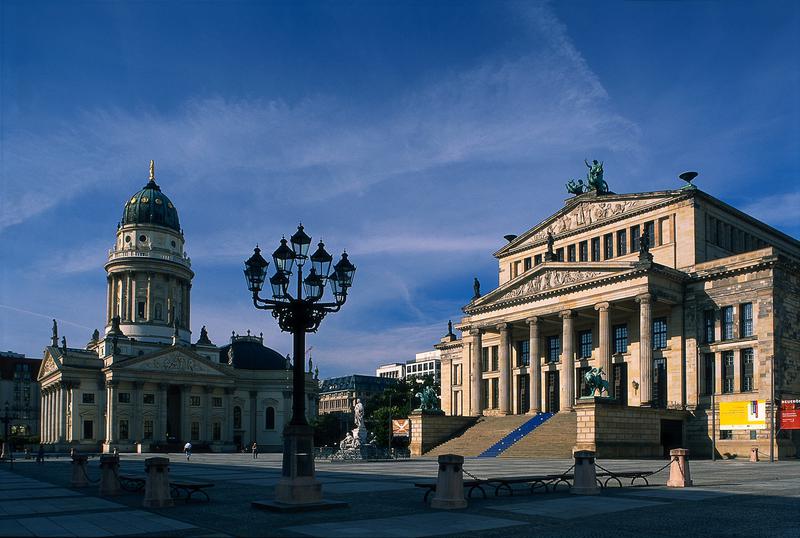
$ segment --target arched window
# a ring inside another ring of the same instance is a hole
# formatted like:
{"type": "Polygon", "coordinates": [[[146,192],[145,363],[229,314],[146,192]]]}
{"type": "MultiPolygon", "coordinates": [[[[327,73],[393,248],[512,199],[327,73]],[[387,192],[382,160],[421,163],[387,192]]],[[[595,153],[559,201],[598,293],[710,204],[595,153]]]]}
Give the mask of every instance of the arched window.
{"type": "Polygon", "coordinates": [[[268,430],[275,430],[275,408],[270,406],[266,408],[265,417],[265,428],[268,430]]]}
{"type": "Polygon", "coordinates": [[[242,429],[242,414],[240,406],[235,406],[233,410],[233,417],[234,429],[242,429]]]}

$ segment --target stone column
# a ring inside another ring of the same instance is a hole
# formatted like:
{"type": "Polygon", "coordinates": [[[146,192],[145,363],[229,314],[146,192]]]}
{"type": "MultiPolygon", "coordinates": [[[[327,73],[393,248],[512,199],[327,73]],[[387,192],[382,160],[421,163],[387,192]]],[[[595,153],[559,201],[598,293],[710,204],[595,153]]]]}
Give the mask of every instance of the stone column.
{"type": "Polygon", "coordinates": [[[113,282],[111,276],[107,276],[107,324],[111,322],[111,318],[113,317],[113,282]]]}
{"type": "Polygon", "coordinates": [[[107,409],[107,403],[106,401],[107,393],[104,382],[98,379],[96,387],[97,394],[96,404],[97,417],[98,417],[96,429],[93,433],[94,439],[101,441],[105,440],[105,434],[107,430],[107,419],[106,415],[107,409]]]}
{"type": "MultiPolygon", "coordinates": [[[[595,308],[598,312],[599,323],[598,324],[598,364],[609,382],[609,389],[611,389],[611,377],[612,373],[611,368],[611,330],[609,320],[609,302],[602,302],[595,305],[595,308]]],[[[606,396],[611,396],[610,392],[606,396]]]]}
{"type": "Polygon", "coordinates": [[[191,392],[191,385],[185,384],[181,386],[181,431],[179,437],[179,442],[184,443],[191,439],[191,418],[188,412],[189,407],[188,402],[191,392]]]}
{"type": "MultiPolygon", "coordinates": [[[[224,390],[225,393],[224,398],[224,413],[222,437],[223,443],[233,443],[233,413],[232,396],[235,389],[231,387],[226,387],[224,390]]],[[[284,421],[288,424],[288,419],[284,421]]]]}
{"type": "Polygon", "coordinates": [[[505,415],[510,414],[511,390],[511,376],[512,372],[509,349],[510,345],[510,325],[506,323],[498,324],[497,328],[500,333],[499,356],[498,354],[500,375],[499,382],[499,400],[498,405],[500,414],[505,415]]]}
{"type": "Polygon", "coordinates": [[[155,439],[161,442],[167,443],[167,433],[166,429],[167,425],[167,390],[169,385],[166,383],[158,383],[158,398],[159,404],[158,409],[156,430],[154,434],[155,439]]]}
{"type": "Polygon", "coordinates": [[[560,313],[562,320],[562,361],[560,395],[560,405],[562,410],[567,410],[572,411],[574,404],[575,385],[574,378],[575,371],[574,362],[574,332],[573,328],[574,314],[572,310],[565,310],[560,313]]]}
{"type": "Polygon", "coordinates": [[[539,319],[538,317],[527,318],[529,326],[529,354],[530,358],[529,362],[530,402],[530,407],[529,414],[536,414],[541,412],[541,361],[540,357],[541,343],[539,319]]]}
{"type": "Polygon", "coordinates": [[[129,316],[132,321],[136,321],[137,308],[136,301],[136,276],[135,272],[131,272],[128,277],[130,285],[129,286],[129,316]]]}
{"type": "Polygon", "coordinates": [[[148,322],[153,321],[153,311],[152,288],[153,284],[152,282],[154,273],[148,272],[147,275],[146,303],[146,318],[148,322]]]}
{"type": "Polygon", "coordinates": [[[133,411],[134,409],[131,426],[131,439],[135,442],[141,442],[143,435],[143,399],[142,392],[143,382],[139,381],[135,381],[133,384],[133,411]]]}
{"type": "Polygon", "coordinates": [[[75,441],[79,441],[81,438],[81,419],[78,412],[78,403],[76,400],[76,388],[79,388],[81,382],[70,382],[69,387],[69,407],[71,422],[70,440],[75,441]]]}
{"type": "Polygon", "coordinates": [[[212,427],[210,415],[211,407],[211,396],[213,392],[213,387],[205,386],[204,388],[202,416],[203,418],[203,422],[201,426],[201,438],[206,442],[211,442],[213,437],[212,432],[212,427]]]}
{"type": "Polygon", "coordinates": [[[66,441],[66,397],[67,395],[65,383],[63,382],[59,384],[58,403],[59,409],[58,418],[59,422],[58,437],[59,442],[62,443],[66,441]]]}
{"type": "Polygon", "coordinates": [[[481,329],[473,329],[468,332],[472,339],[472,344],[470,360],[470,416],[480,416],[482,411],[481,406],[481,382],[482,378],[481,373],[482,334],[481,329]]]}
{"type": "Polygon", "coordinates": [[[120,317],[122,321],[127,321],[129,314],[129,277],[128,273],[124,273],[120,276],[121,280],[121,289],[122,287],[120,306],[120,317]]]}
{"type": "Polygon", "coordinates": [[[107,389],[106,435],[106,443],[109,445],[116,442],[116,402],[118,381],[107,381],[106,385],[107,389]]]}
{"type": "Polygon", "coordinates": [[[44,389],[40,389],[40,407],[39,428],[40,440],[44,443],[45,427],[45,415],[46,417],[45,408],[45,394],[44,389]]]}
{"type": "Polygon", "coordinates": [[[49,387],[43,388],[41,393],[42,397],[41,414],[41,439],[43,443],[49,442],[48,434],[49,436],[49,421],[50,417],[49,402],[49,387]]]}
{"type": "Polygon", "coordinates": [[[640,401],[642,406],[651,406],[653,386],[653,380],[652,369],[653,365],[652,352],[652,294],[646,293],[635,297],[640,307],[640,336],[639,341],[640,367],[640,401]]]}
{"type": "Polygon", "coordinates": [[[186,294],[184,304],[185,313],[184,324],[185,327],[188,331],[190,328],[190,319],[191,315],[190,302],[190,291],[193,284],[188,280],[186,287],[186,294]]]}

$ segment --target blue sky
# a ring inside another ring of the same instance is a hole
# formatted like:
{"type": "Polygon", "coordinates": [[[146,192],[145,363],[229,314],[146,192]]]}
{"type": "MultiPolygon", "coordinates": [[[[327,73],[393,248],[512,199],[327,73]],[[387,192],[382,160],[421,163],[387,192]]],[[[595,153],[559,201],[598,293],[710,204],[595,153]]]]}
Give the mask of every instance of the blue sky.
{"type": "Polygon", "coordinates": [[[377,363],[406,360],[435,343],[471,296],[473,276],[479,276],[485,291],[496,286],[497,266],[491,255],[508,233],[521,233],[563,205],[566,180],[584,174],[583,158],[604,159],[607,182],[616,193],[678,188],[680,171],[698,169],[697,186],[796,237],[800,236],[800,150],[800,5],[796,2],[211,2],[48,2],[4,0],[2,5],[0,155],[0,348],[39,357],[50,335],[50,318],[57,318],[70,346],[82,346],[103,322],[106,290],[103,263],[126,199],[146,182],[149,159],[155,159],[158,182],[177,206],[195,272],[192,321],[195,338],[205,324],[213,341],[223,345],[232,330],[264,332],[267,345],[287,353],[291,336],[279,332],[273,319],[251,308],[240,269],[257,241],[269,251],[302,220],[310,234],[337,252],[346,247],[358,269],[350,301],[308,339],[322,376],[372,372],[377,363]]]}

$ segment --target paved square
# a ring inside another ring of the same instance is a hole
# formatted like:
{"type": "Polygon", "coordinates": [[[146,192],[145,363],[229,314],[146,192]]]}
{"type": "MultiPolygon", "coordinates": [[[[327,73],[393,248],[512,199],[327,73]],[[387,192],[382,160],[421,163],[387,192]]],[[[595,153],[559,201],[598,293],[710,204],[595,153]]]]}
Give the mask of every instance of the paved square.
{"type": "Polygon", "coordinates": [[[313,536],[338,536],[367,537],[374,536],[397,537],[414,537],[433,536],[439,534],[459,534],[520,525],[524,522],[458,513],[446,513],[422,514],[356,521],[317,524],[286,527],[285,530],[313,536]]]}
{"type": "Polygon", "coordinates": [[[544,516],[562,519],[573,519],[634,509],[639,508],[663,505],[659,502],[652,501],[628,499],[617,496],[572,496],[564,498],[547,500],[541,498],[528,502],[518,502],[487,506],[490,509],[534,516],[544,516]]]}

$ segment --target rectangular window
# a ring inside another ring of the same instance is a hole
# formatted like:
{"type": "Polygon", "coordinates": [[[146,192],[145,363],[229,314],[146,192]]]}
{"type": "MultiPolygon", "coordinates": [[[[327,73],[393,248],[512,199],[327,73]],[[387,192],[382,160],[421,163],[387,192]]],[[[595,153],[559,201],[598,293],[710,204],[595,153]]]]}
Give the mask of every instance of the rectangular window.
{"type": "Polygon", "coordinates": [[[592,349],[592,330],[585,330],[578,333],[578,340],[579,358],[584,359],[591,357],[592,349]]]}
{"type": "Polygon", "coordinates": [[[613,240],[613,234],[609,233],[604,235],[604,259],[611,259],[614,257],[613,240]]]}
{"type": "Polygon", "coordinates": [[[630,251],[635,253],[639,250],[640,246],[639,247],[640,237],[640,228],[638,225],[630,228],[630,251]]]}
{"type": "Polygon", "coordinates": [[[492,398],[492,408],[499,408],[499,378],[493,378],[489,381],[491,382],[492,398]]]}
{"type": "Polygon", "coordinates": [[[118,395],[118,402],[121,403],[130,403],[130,393],[126,392],[120,392],[118,395]]]}
{"type": "Polygon", "coordinates": [[[128,440],[129,436],[129,424],[127,419],[121,419],[119,422],[119,440],[128,440]]]}
{"type": "Polygon", "coordinates": [[[580,262],[584,262],[588,261],[588,243],[585,241],[583,241],[579,243],[579,260],[580,262]]]}
{"type": "Polygon", "coordinates": [[[82,396],[82,403],[87,404],[94,404],[95,402],[95,395],[94,393],[84,392],[82,396]]]}
{"type": "Polygon", "coordinates": [[[212,430],[213,432],[212,436],[213,436],[212,440],[215,441],[220,441],[221,439],[221,425],[219,422],[215,422],[214,421],[212,430]]]}
{"type": "Polygon", "coordinates": [[[600,261],[601,252],[600,245],[600,237],[596,237],[591,239],[591,260],[594,262],[600,261]]]}
{"type": "Polygon", "coordinates": [[[532,258],[530,257],[525,257],[523,261],[523,267],[524,271],[528,271],[532,266],[532,258]]]}
{"type": "Polygon", "coordinates": [[[723,383],[722,390],[723,393],[730,393],[734,392],[734,351],[725,351],[722,355],[722,379],[723,383]]]}
{"type": "Polygon", "coordinates": [[[151,405],[155,403],[155,397],[154,393],[144,393],[143,396],[143,403],[151,405]]]}
{"type": "Polygon", "coordinates": [[[462,383],[461,378],[462,377],[461,372],[462,364],[454,364],[452,371],[452,385],[459,385],[462,383]]]}
{"type": "Polygon", "coordinates": [[[651,247],[656,246],[655,227],[653,221],[649,221],[644,223],[644,232],[648,237],[648,245],[651,247]]]}
{"type": "Polygon", "coordinates": [[[715,357],[714,353],[706,353],[704,356],[704,370],[705,374],[704,381],[704,395],[710,395],[714,393],[715,373],[715,357]]]}
{"type": "Polygon", "coordinates": [[[741,338],[753,336],[753,312],[752,303],[745,303],[740,306],[740,326],[741,338]]]}
{"type": "Polygon", "coordinates": [[[198,441],[200,437],[200,423],[195,421],[191,423],[191,440],[194,441],[198,441]]]}
{"type": "Polygon", "coordinates": [[[216,396],[212,397],[212,407],[219,408],[221,408],[223,404],[222,403],[222,397],[221,397],[216,396]]]}
{"type": "Polygon", "coordinates": [[[140,300],[137,304],[137,313],[139,318],[145,318],[145,302],[140,300]]]}
{"type": "Polygon", "coordinates": [[[489,347],[483,347],[481,351],[482,351],[481,356],[481,372],[485,372],[489,371],[489,347]]]}
{"type": "Polygon", "coordinates": [[[499,371],[499,346],[491,346],[491,359],[492,371],[499,371]]]}
{"type": "Polygon", "coordinates": [[[667,323],[666,318],[658,318],[653,321],[653,350],[665,349],[667,346],[667,323]]]}
{"type": "Polygon", "coordinates": [[[727,306],[722,308],[722,340],[734,339],[734,311],[733,306],[727,306]]]}
{"type": "Polygon", "coordinates": [[[741,373],[742,377],[741,388],[742,392],[754,391],[754,356],[752,347],[741,351],[741,373]]]}
{"type": "Polygon", "coordinates": [[[617,232],[617,256],[623,256],[627,254],[627,231],[623,229],[617,232]]]}
{"type": "Polygon", "coordinates": [[[482,383],[482,389],[481,393],[482,399],[482,408],[487,409],[489,408],[489,379],[484,379],[482,383]]]}
{"type": "Polygon", "coordinates": [[[621,353],[619,354],[627,353],[628,347],[628,328],[626,324],[622,324],[620,325],[616,325],[613,327],[614,341],[614,353],[621,353]]]}
{"type": "Polygon", "coordinates": [[[556,362],[560,360],[561,347],[560,336],[556,335],[552,336],[549,336],[547,340],[548,348],[548,362],[556,362]]]}
{"type": "Polygon", "coordinates": [[[195,407],[199,407],[200,405],[200,396],[192,396],[194,395],[190,396],[190,406],[195,407]]]}
{"type": "Polygon", "coordinates": [[[541,264],[542,262],[542,255],[540,254],[534,256],[534,265],[536,266],[541,264]]]}
{"type": "Polygon", "coordinates": [[[573,245],[569,245],[567,248],[567,261],[570,262],[575,262],[576,260],[576,247],[573,243],[573,245]]]}
{"type": "Polygon", "coordinates": [[[143,435],[144,439],[153,439],[154,424],[153,420],[145,419],[143,423],[143,435]]]}
{"type": "Polygon", "coordinates": [[[529,340],[521,340],[517,342],[517,366],[525,366],[529,365],[530,360],[529,345],[529,340]]]}
{"type": "Polygon", "coordinates": [[[556,261],[561,262],[565,261],[564,260],[564,247],[557,249],[555,253],[556,257],[556,261]]]}
{"type": "Polygon", "coordinates": [[[706,309],[703,314],[704,322],[704,343],[713,343],[715,340],[715,311],[712,309],[706,309]]]}
{"type": "Polygon", "coordinates": [[[720,437],[718,437],[722,440],[730,440],[734,437],[732,435],[732,430],[720,430],[720,437]]]}

